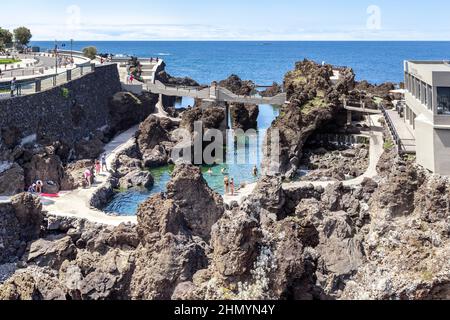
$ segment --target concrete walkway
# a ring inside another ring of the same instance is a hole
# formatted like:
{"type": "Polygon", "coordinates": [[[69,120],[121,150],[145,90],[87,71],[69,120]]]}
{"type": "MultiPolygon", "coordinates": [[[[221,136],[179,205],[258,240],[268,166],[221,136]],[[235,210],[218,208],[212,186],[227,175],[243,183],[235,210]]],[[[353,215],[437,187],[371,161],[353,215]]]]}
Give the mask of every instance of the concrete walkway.
{"type": "MultiPolygon", "coordinates": [[[[79,189],[68,192],[61,192],[59,198],[43,198],[44,209],[53,215],[58,216],[74,217],[88,220],[92,222],[113,225],[118,225],[122,223],[137,223],[137,216],[110,216],[100,210],[90,207],[89,203],[96,191],[105,186],[111,175],[109,172],[98,176],[95,185],[89,189],[79,189]]],[[[104,151],[107,155],[107,165],[110,170],[113,162],[119,153],[135,143],[135,135],[138,130],[139,126],[135,126],[117,136],[105,146],[104,151]]],[[[162,98],[161,96],[157,108],[158,112],[152,115],[160,117],[166,117],[167,113],[162,114],[162,98]]],[[[167,117],[175,121],[179,119],[167,117]]]]}
{"type": "MultiPolygon", "coordinates": [[[[110,216],[101,211],[89,206],[90,201],[95,192],[104,187],[111,175],[109,172],[103,174],[98,177],[95,185],[89,189],[79,189],[68,192],[61,192],[59,198],[43,198],[44,209],[53,215],[58,216],[74,217],[88,220],[92,222],[113,225],[117,225],[128,222],[134,223],[138,222],[136,216],[131,217],[117,216],[110,216]]],[[[107,155],[107,163],[109,170],[117,154],[135,142],[134,136],[138,129],[138,126],[135,126],[117,136],[109,143],[105,147],[105,152],[107,155]]]]}
{"type": "MultiPolygon", "coordinates": [[[[344,186],[356,186],[361,184],[365,178],[374,178],[378,175],[377,168],[378,163],[384,151],[384,141],[382,127],[377,125],[382,117],[381,115],[370,115],[369,118],[372,130],[368,136],[370,138],[369,161],[369,166],[364,174],[354,179],[345,181],[342,182],[344,186]]],[[[240,204],[250,195],[252,194],[257,184],[253,183],[238,191],[235,196],[227,195],[224,196],[224,202],[229,205],[233,202],[240,204]]],[[[298,182],[283,183],[283,190],[289,190],[302,188],[309,185],[325,187],[337,183],[336,181],[296,181],[298,182]]]]}

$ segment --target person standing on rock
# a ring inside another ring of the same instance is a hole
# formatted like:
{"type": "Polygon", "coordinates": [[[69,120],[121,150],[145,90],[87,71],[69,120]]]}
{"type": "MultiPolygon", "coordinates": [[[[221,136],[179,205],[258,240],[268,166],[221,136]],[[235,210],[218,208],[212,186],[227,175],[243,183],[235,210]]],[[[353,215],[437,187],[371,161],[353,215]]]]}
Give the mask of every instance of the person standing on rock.
{"type": "Polygon", "coordinates": [[[253,167],[253,173],[254,177],[257,177],[258,175],[258,169],[256,165],[253,167]]]}
{"type": "Polygon", "coordinates": [[[108,171],[106,159],[106,154],[103,154],[101,158],[102,172],[106,172],[108,171]]]}

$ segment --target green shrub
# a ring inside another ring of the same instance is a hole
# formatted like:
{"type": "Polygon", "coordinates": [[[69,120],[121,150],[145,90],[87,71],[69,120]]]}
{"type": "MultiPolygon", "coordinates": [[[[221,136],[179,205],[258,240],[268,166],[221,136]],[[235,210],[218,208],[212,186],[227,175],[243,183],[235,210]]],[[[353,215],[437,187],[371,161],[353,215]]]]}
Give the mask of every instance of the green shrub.
{"type": "Polygon", "coordinates": [[[391,140],[387,140],[384,144],[384,149],[389,151],[390,150],[395,147],[395,145],[393,141],[391,140]]]}
{"type": "Polygon", "coordinates": [[[62,96],[66,99],[68,99],[70,94],[70,91],[66,88],[62,88],[61,91],[62,96]]]}
{"type": "Polygon", "coordinates": [[[91,46],[83,49],[83,52],[84,56],[92,60],[94,60],[96,58],[97,54],[97,48],[92,46],[91,46]]]}

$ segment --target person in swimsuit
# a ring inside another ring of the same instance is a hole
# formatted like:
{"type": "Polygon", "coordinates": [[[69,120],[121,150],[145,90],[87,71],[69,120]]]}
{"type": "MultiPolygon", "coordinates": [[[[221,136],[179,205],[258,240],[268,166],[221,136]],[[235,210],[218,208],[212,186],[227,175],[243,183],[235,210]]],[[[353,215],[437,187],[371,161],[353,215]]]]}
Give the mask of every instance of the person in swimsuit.
{"type": "Polygon", "coordinates": [[[229,180],[228,176],[225,176],[224,180],[225,194],[228,194],[229,192],[229,180]]]}
{"type": "Polygon", "coordinates": [[[39,181],[36,181],[36,192],[38,193],[42,193],[43,183],[41,180],[37,180],[39,181]]]}
{"type": "Polygon", "coordinates": [[[235,185],[234,178],[232,178],[230,182],[230,186],[231,194],[233,197],[235,193],[235,185]]]}
{"type": "Polygon", "coordinates": [[[101,168],[101,164],[99,160],[96,160],[95,163],[95,169],[97,177],[99,174],[100,176],[101,168]]]}
{"type": "Polygon", "coordinates": [[[90,169],[86,169],[84,173],[84,177],[87,184],[89,188],[90,188],[92,184],[91,181],[91,171],[90,169]]]}

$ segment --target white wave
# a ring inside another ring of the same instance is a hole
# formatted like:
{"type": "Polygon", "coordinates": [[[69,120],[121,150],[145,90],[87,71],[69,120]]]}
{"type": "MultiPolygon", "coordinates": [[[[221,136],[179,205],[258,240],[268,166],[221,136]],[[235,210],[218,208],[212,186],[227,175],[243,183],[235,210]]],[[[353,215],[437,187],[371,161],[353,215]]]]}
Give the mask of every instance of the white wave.
{"type": "Polygon", "coordinates": [[[169,53],[159,53],[156,55],[163,56],[171,56],[171,54],[169,53]]]}

